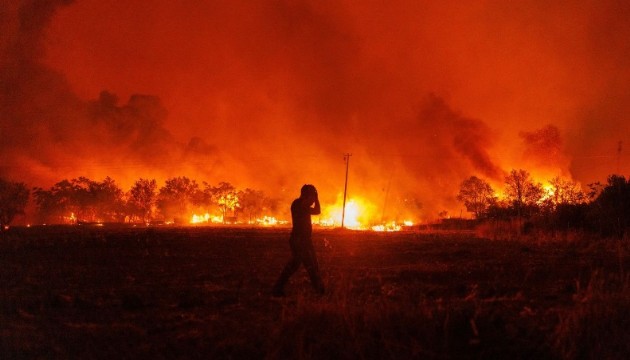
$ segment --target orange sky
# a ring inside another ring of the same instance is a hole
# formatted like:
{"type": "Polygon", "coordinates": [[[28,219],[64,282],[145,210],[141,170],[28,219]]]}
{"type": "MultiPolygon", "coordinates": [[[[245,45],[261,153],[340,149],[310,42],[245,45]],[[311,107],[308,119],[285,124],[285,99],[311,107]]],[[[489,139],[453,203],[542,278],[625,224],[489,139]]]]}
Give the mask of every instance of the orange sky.
{"type": "Polygon", "coordinates": [[[565,175],[581,182],[605,181],[608,174],[630,170],[625,148],[629,143],[630,71],[630,5],[625,1],[438,1],[228,1],[57,1],[22,1],[1,5],[2,27],[2,132],[12,140],[0,146],[5,165],[0,174],[33,182],[85,175],[97,178],[110,175],[125,185],[137,177],[186,175],[213,183],[226,180],[240,187],[258,187],[269,193],[281,189],[294,195],[304,181],[318,184],[333,201],[343,186],[343,153],[351,151],[350,189],[382,202],[383,196],[419,198],[428,213],[462,207],[454,199],[459,182],[473,174],[501,184],[502,173],[520,167],[540,176],[565,175]]]}

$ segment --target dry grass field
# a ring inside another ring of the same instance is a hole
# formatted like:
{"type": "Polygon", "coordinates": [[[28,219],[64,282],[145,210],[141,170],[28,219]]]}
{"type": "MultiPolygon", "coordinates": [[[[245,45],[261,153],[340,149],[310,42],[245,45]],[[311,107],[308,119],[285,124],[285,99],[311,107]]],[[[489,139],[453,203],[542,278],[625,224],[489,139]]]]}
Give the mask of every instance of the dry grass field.
{"type": "Polygon", "coordinates": [[[516,241],[493,241],[462,232],[413,232],[385,233],[315,230],[314,239],[327,292],[323,297],[314,294],[303,269],[296,274],[286,289],[287,297],[278,299],[269,296],[271,287],[288,258],[288,229],[262,229],[191,227],[48,227],[14,228],[0,234],[0,358],[104,358],[194,358],[210,359],[233,358],[363,359],[556,358],[624,358],[630,354],[630,252],[628,241],[574,239],[570,241],[546,241],[534,238],[516,241]]]}

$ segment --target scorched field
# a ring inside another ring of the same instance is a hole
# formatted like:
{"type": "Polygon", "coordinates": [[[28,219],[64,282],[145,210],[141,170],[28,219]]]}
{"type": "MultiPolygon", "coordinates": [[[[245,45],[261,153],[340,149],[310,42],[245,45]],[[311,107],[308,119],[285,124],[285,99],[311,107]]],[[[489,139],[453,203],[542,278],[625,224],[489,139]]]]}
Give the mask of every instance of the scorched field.
{"type": "Polygon", "coordinates": [[[0,359],[27,358],[204,358],[398,359],[409,358],[622,358],[630,354],[630,259],[628,241],[576,239],[549,242],[534,238],[516,241],[493,241],[462,232],[412,232],[386,233],[315,230],[314,241],[327,291],[322,297],[313,292],[303,268],[290,280],[284,299],[271,297],[271,288],[289,256],[288,229],[265,229],[194,227],[57,227],[14,228],[0,234],[0,359]]]}

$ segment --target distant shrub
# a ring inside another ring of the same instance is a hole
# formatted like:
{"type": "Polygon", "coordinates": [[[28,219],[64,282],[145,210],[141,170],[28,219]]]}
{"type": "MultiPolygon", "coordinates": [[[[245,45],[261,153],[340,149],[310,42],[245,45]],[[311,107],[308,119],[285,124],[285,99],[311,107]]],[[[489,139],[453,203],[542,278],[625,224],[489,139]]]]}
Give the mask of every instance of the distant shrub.
{"type": "Polygon", "coordinates": [[[509,219],[499,219],[501,220],[489,219],[484,221],[479,224],[476,229],[476,236],[493,240],[511,240],[518,239],[522,233],[523,221],[514,218],[509,219]]]}
{"type": "Polygon", "coordinates": [[[622,238],[630,224],[630,182],[622,176],[616,175],[611,175],[608,179],[608,184],[601,192],[598,196],[589,206],[587,218],[590,228],[598,232],[604,237],[613,237],[622,238]]]}

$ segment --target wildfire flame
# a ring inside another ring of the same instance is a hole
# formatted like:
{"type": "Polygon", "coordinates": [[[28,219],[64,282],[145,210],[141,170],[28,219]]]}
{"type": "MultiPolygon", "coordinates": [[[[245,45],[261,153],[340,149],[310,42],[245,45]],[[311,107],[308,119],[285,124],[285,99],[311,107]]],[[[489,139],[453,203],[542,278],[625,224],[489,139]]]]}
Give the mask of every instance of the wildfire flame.
{"type": "MultiPolygon", "coordinates": [[[[366,199],[358,197],[353,197],[346,202],[345,216],[343,217],[344,227],[349,229],[356,230],[389,231],[400,231],[403,226],[413,226],[413,222],[409,220],[404,221],[402,224],[392,221],[383,224],[380,219],[381,215],[375,205],[366,199]]],[[[328,227],[337,227],[341,226],[343,209],[343,202],[340,196],[336,203],[325,208],[322,213],[318,222],[319,226],[328,227]]]]}
{"type": "MultiPolygon", "coordinates": [[[[390,231],[399,231],[406,227],[413,226],[413,222],[409,220],[402,222],[390,220],[384,222],[382,219],[382,214],[372,202],[362,197],[354,196],[346,201],[345,212],[345,216],[343,216],[343,224],[345,228],[355,230],[390,231]]],[[[335,203],[324,207],[322,213],[318,218],[314,218],[314,224],[323,227],[341,227],[342,223],[343,205],[343,199],[340,194],[335,203]]],[[[212,215],[211,213],[202,211],[200,214],[193,213],[189,221],[190,225],[209,224],[219,224],[224,223],[222,215],[212,215]]],[[[234,224],[246,224],[262,226],[276,226],[288,224],[288,221],[280,220],[273,216],[269,215],[264,215],[253,220],[242,222],[235,221],[234,224]]]]}
{"type": "Polygon", "coordinates": [[[331,205],[324,209],[320,217],[319,224],[322,226],[341,226],[343,216],[344,227],[357,230],[367,229],[369,224],[370,215],[374,214],[375,207],[366,200],[359,198],[352,198],[346,202],[345,217],[343,213],[343,201],[338,200],[335,204],[331,205]]]}
{"type": "Polygon", "coordinates": [[[199,215],[193,214],[191,219],[190,222],[192,224],[197,224],[207,222],[205,223],[209,222],[210,216],[208,213],[203,214],[205,215],[199,215]]]}
{"type": "Polygon", "coordinates": [[[274,217],[272,216],[263,216],[262,218],[256,219],[256,223],[260,225],[266,226],[270,226],[279,225],[281,222],[274,217]]]}

